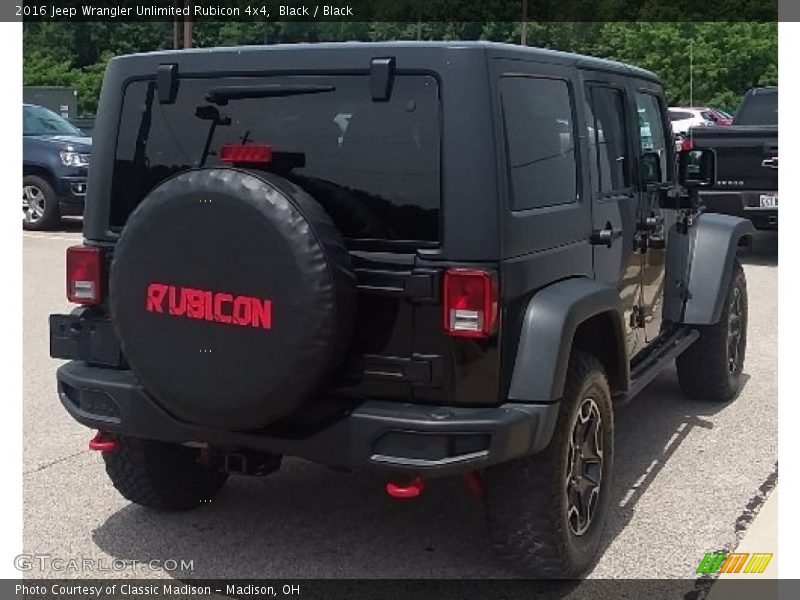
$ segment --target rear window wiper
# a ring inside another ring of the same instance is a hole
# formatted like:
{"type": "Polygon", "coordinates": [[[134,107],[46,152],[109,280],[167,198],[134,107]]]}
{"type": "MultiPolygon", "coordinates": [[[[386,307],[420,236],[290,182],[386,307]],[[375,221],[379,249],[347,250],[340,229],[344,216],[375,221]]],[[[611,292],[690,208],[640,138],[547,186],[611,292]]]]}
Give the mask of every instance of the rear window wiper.
{"type": "Polygon", "coordinates": [[[336,87],[328,85],[296,85],[274,84],[266,84],[264,85],[242,86],[224,86],[212,88],[206,94],[206,101],[219,105],[225,105],[229,100],[279,97],[334,92],[336,87]]]}

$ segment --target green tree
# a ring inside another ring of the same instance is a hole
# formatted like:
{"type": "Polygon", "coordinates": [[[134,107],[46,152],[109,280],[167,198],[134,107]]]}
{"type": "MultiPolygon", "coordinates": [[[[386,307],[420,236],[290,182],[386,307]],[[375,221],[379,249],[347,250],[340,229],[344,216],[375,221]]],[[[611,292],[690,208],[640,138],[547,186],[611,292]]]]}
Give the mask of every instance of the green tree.
{"type": "MultiPolygon", "coordinates": [[[[637,14],[651,19],[670,14],[662,1],[646,0],[546,0],[528,3],[527,44],[618,60],[649,69],[662,77],[670,104],[712,104],[732,111],[747,88],[778,83],[777,50],[777,26],[776,22],[694,23],[664,22],[553,22],[540,19],[563,14],[579,19],[591,9],[613,19],[637,14]]],[[[415,3],[381,3],[373,21],[353,22],[329,22],[201,21],[194,25],[194,43],[200,47],[325,41],[440,40],[481,39],[519,44],[521,21],[463,22],[441,20],[443,15],[457,14],[466,2],[486,14],[506,14],[521,20],[521,5],[500,0],[422,0],[415,3]]],[[[106,23],[48,22],[24,24],[24,84],[29,85],[63,85],[78,88],[80,111],[95,111],[105,65],[110,56],[165,49],[172,47],[172,24],[168,22],[110,22],[106,23]]],[[[755,6],[747,9],[758,19],[765,9],[755,6]]],[[[722,0],[726,6],[736,7],[741,0],[722,0]]],[[[690,0],[676,0],[678,7],[690,0]]]]}

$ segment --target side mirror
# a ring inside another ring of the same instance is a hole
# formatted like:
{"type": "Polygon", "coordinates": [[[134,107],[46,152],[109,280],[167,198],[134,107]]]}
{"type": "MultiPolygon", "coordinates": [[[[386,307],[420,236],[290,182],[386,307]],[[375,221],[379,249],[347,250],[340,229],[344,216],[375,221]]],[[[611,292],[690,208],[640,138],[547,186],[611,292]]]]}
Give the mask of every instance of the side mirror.
{"type": "Polygon", "coordinates": [[[645,152],[642,156],[640,164],[641,176],[642,184],[646,187],[662,183],[663,179],[661,156],[656,152],[645,152]]]}
{"type": "Polygon", "coordinates": [[[713,184],[714,180],[715,156],[711,150],[707,149],[694,149],[688,151],[680,152],[678,162],[679,174],[679,182],[682,186],[695,188],[709,186],[713,184]]]}

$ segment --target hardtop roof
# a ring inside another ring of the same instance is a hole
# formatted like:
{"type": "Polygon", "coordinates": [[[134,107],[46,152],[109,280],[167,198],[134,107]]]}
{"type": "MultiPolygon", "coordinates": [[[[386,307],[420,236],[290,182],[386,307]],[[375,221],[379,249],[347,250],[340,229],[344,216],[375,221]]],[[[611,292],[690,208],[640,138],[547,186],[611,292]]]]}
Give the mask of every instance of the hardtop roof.
{"type": "Polygon", "coordinates": [[[168,50],[121,56],[111,60],[123,60],[131,58],[142,58],[172,60],[181,57],[209,54],[222,55],[226,54],[239,55],[246,53],[272,53],[279,52],[316,54],[360,51],[374,55],[378,53],[385,55],[399,50],[416,55],[420,55],[426,52],[438,53],[449,52],[482,52],[491,58],[501,58],[547,62],[569,65],[581,68],[615,72],[623,75],[656,81],[660,81],[657,75],[647,70],[631,65],[611,60],[544,48],[485,41],[412,41],[366,42],[351,41],[341,42],[306,43],[198,48],[183,50],[168,50]]]}

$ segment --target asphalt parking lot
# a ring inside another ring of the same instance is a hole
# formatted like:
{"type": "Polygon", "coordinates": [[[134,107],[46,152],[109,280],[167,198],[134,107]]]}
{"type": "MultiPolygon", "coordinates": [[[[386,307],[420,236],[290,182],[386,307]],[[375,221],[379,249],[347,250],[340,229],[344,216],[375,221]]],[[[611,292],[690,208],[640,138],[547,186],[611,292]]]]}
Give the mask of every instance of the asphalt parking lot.
{"type": "MultiPolygon", "coordinates": [[[[385,496],[382,479],[363,474],[346,475],[300,460],[287,460],[279,473],[264,479],[233,478],[214,502],[189,513],[158,514],[128,503],[117,494],[105,476],[101,456],[87,449],[90,432],[73,421],[62,408],[55,394],[54,373],[60,361],[48,358],[47,314],[70,310],[64,294],[64,249],[81,238],[77,225],[58,232],[24,234],[24,552],[63,558],[123,559],[140,561],[193,559],[193,571],[130,568],[119,572],[92,573],[35,569],[29,577],[206,577],[244,578],[379,577],[385,578],[512,577],[490,554],[481,508],[458,479],[431,481],[421,499],[401,503],[385,496]]],[[[777,466],[777,356],[778,298],[777,237],[760,236],[753,251],[743,254],[750,299],[750,318],[744,388],[736,401],[724,406],[708,406],[681,397],[674,372],[663,374],[638,399],[618,411],[614,509],[606,531],[606,548],[591,576],[635,578],[691,578],[706,551],[734,548],[776,480],[777,466]]]]}

